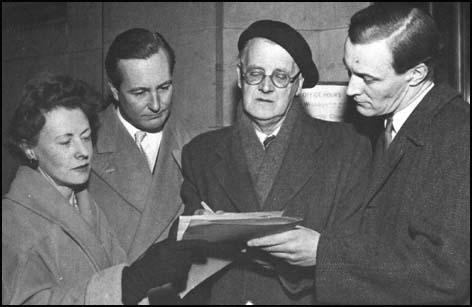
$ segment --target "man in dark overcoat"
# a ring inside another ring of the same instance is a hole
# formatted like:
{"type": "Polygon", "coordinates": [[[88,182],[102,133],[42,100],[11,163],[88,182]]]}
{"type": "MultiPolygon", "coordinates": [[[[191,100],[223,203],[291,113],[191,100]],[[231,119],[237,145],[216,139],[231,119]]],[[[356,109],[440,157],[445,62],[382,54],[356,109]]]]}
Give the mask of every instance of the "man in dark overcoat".
{"type": "MultiPolygon", "coordinates": [[[[470,294],[470,105],[464,101],[456,91],[445,85],[434,84],[433,69],[439,50],[439,34],[432,17],[418,9],[373,5],[352,16],[348,37],[345,43],[344,62],[350,76],[347,94],[353,97],[358,111],[364,116],[385,116],[385,130],[376,143],[371,181],[365,196],[361,232],[344,236],[335,231],[322,233],[317,242],[315,293],[319,302],[341,304],[455,304],[468,303],[470,294]]],[[[275,254],[281,237],[273,236],[247,243],[275,254]]]]}
{"type": "Polygon", "coordinates": [[[312,118],[305,114],[300,100],[296,98],[303,88],[314,87],[318,80],[318,74],[309,46],[301,34],[286,24],[278,21],[263,20],[256,22],[243,32],[238,41],[239,61],[237,67],[238,85],[242,92],[242,103],[238,106],[236,123],[232,126],[200,135],[184,147],[182,157],[184,180],[181,194],[189,215],[200,209],[202,200],[215,211],[242,212],[283,210],[285,215],[304,218],[302,224],[289,232],[292,241],[281,249],[281,254],[290,256],[271,255],[258,249],[234,249],[231,265],[219,272],[206,283],[211,285],[210,304],[314,304],[313,282],[315,277],[314,258],[318,233],[341,224],[348,230],[360,203],[358,195],[362,194],[371,156],[369,140],[358,134],[349,124],[328,122],[312,118]]]}

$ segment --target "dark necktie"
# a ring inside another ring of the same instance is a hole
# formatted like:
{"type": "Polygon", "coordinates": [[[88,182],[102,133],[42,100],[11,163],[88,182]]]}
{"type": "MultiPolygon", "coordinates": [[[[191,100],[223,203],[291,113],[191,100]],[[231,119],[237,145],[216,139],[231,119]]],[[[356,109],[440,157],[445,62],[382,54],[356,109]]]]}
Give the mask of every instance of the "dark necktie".
{"type": "Polygon", "coordinates": [[[273,140],[275,139],[275,135],[272,135],[268,137],[263,141],[264,150],[268,150],[267,149],[270,145],[273,140]]]}
{"type": "Polygon", "coordinates": [[[384,132],[384,150],[387,151],[392,141],[393,137],[392,138],[393,124],[393,118],[388,116],[386,126],[384,132]]]}

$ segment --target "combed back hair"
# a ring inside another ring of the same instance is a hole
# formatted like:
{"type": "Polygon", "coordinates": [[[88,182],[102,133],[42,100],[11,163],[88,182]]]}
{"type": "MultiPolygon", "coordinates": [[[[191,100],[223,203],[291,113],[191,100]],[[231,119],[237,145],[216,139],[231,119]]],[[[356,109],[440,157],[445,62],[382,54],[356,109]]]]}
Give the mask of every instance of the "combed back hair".
{"type": "Polygon", "coordinates": [[[110,47],[106,56],[105,63],[106,72],[109,80],[115,88],[119,88],[122,80],[118,67],[119,60],[126,59],[147,59],[161,50],[165,50],[170,64],[170,71],[173,72],[175,64],[175,56],[174,51],[162,35],[157,32],[150,32],[149,30],[138,28],[133,28],[120,34],[115,38],[110,47]]]}
{"type": "Polygon", "coordinates": [[[427,65],[430,78],[440,52],[441,46],[439,30],[431,16],[425,12],[417,8],[409,6],[378,4],[374,4],[356,13],[351,19],[348,34],[350,41],[354,44],[365,44],[380,40],[387,39],[387,42],[391,49],[393,58],[392,66],[396,73],[400,74],[421,63],[427,65]]]}
{"type": "Polygon", "coordinates": [[[54,74],[47,72],[42,72],[27,82],[23,89],[23,93],[18,106],[14,113],[8,130],[7,145],[12,154],[17,157],[28,160],[21,148],[21,144],[27,144],[31,146],[37,145],[39,135],[46,122],[45,114],[60,107],[68,109],[78,109],[82,110],[88,119],[91,130],[93,144],[96,140],[97,130],[99,125],[98,114],[102,104],[101,96],[91,87],[83,81],[74,79],[66,75],[54,74]]]}

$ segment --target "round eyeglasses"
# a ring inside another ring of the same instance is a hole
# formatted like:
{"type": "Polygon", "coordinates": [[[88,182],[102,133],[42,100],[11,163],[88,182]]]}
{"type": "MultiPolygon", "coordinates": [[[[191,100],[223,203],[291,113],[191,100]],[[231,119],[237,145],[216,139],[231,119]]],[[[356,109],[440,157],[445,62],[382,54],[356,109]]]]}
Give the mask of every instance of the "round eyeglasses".
{"type": "Polygon", "coordinates": [[[250,68],[244,73],[242,69],[238,64],[241,73],[241,77],[247,84],[252,85],[258,85],[268,76],[276,88],[286,88],[289,84],[294,82],[298,77],[302,71],[299,71],[296,75],[292,77],[287,73],[282,71],[276,70],[270,75],[265,75],[265,70],[260,68],[250,68]]]}

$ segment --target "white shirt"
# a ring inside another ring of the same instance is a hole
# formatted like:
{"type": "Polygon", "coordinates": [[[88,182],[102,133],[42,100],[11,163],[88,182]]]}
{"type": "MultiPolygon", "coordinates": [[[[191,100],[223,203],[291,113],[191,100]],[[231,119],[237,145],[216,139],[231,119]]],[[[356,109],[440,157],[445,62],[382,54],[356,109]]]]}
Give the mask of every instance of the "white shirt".
{"type": "MultiPolygon", "coordinates": [[[[400,129],[418,105],[423,99],[428,92],[433,88],[434,84],[433,81],[423,92],[406,107],[403,109],[393,114],[392,119],[393,123],[392,140],[394,139],[400,129]]],[[[384,123],[384,127],[386,127],[387,121],[385,118],[384,123]]]]}
{"type": "Polygon", "coordinates": [[[259,130],[260,129],[255,128],[255,131],[257,136],[259,140],[262,145],[263,146],[264,146],[263,143],[266,138],[273,135],[274,136],[276,136],[279,132],[282,125],[281,125],[273,131],[270,135],[268,135],[259,130]]]}
{"type": "MultiPolygon", "coordinates": [[[[151,169],[155,169],[154,168],[159,150],[162,137],[162,131],[154,133],[146,132],[146,135],[141,143],[144,151],[149,158],[152,163],[151,169]]],[[[131,136],[134,142],[135,138],[135,132],[141,131],[135,127],[123,118],[119,109],[120,108],[116,108],[117,113],[118,117],[124,126],[131,136]]]]}

